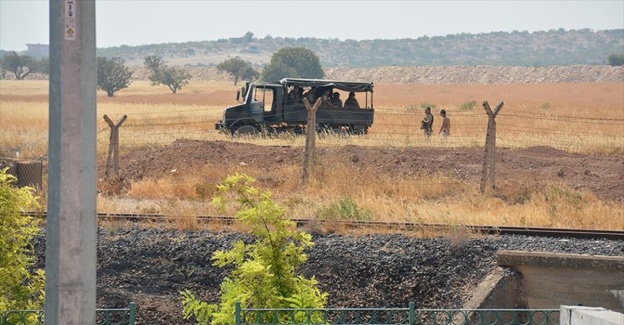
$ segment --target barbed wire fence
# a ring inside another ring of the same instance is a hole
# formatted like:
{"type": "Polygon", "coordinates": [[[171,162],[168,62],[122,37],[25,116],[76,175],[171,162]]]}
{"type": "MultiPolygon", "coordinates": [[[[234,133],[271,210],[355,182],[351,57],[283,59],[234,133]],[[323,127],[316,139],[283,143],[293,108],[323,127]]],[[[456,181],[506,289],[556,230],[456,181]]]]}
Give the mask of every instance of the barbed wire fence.
{"type": "MultiPolygon", "coordinates": [[[[499,142],[501,146],[548,146],[624,153],[624,118],[582,116],[519,112],[510,109],[500,115],[498,122],[499,142]]],[[[319,145],[332,145],[349,144],[369,146],[390,146],[394,147],[427,146],[451,147],[456,146],[485,146],[488,118],[481,110],[445,109],[452,122],[451,137],[428,139],[424,137],[420,129],[420,122],[423,116],[422,110],[411,108],[383,108],[376,108],[373,126],[366,135],[347,136],[337,133],[319,133],[319,145]]],[[[272,144],[281,141],[294,146],[305,146],[305,134],[266,135],[238,137],[215,130],[215,124],[220,118],[213,110],[199,108],[195,109],[133,113],[128,112],[126,122],[118,128],[116,155],[123,151],[169,145],[179,139],[207,141],[213,140],[246,142],[260,144],[272,144]]],[[[12,148],[4,148],[4,157],[0,156],[0,168],[8,167],[9,171],[21,179],[20,185],[41,187],[41,179],[47,163],[47,137],[42,137],[33,141],[20,143],[12,148]]],[[[103,117],[97,120],[97,144],[99,157],[105,157],[111,149],[110,126],[103,117]]],[[[114,121],[122,116],[110,116],[114,121]]]]}
{"type": "MultiPolygon", "coordinates": [[[[601,147],[596,140],[600,138],[607,138],[607,143],[621,146],[624,127],[624,119],[612,118],[601,118],[540,114],[512,113],[505,112],[501,117],[498,126],[503,146],[509,145],[510,139],[522,139],[518,146],[527,145],[542,145],[566,147],[583,147],[589,150],[601,147]]],[[[419,111],[394,112],[379,110],[375,112],[375,121],[366,136],[340,137],[340,133],[332,137],[322,137],[320,144],[328,143],[332,141],[363,145],[416,146],[420,145],[431,146],[437,144],[447,146],[477,142],[483,145],[487,126],[487,117],[481,112],[468,112],[447,110],[452,122],[452,136],[443,142],[427,141],[422,135],[420,128],[421,115],[419,111]]],[[[129,121],[123,127],[121,138],[122,147],[140,147],[166,145],[180,138],[199,140],[253,141],[260,144],[279,140],[279,136],[261,136],[254,138],[246,138],[233,137],[215,130],[213,125],[219,119],[209,114],[200,114],[187,117],[169,118],[155,113],[153,117],[143,114],[139,119],[129,114],[129,121]]],[[[286,134],[285,139],[292,142],[290,136],[286,134]]],[[[98,136],[99,141],[106,140],[98,136]]]]}
{"type": "MultiPolygon", "coordinates": [[[[591,136],[618,139],[624,138],[624,119],[616,118],[601,118],[557,115],[547,115],[505,112],[501,117],[499,128],[511,136],[526,134],[534,135],[536,139],[522,139],[531,144],[571,144],[561,136],[580,137],[591,136]],[[555,136],[557,143],[540,141],[539,136],[555,136]],[[537,125],[544,122],[556,122],[556,128],[547,128],[537,125]],[[611,130],[604,130],[606,126],[611,130]]],[[[166,145],[181,137],[196,140],[219,138],[223,140],[242,141],[254,141],[248,137],[244,139],[230,136],[214,129],[214,123],[219,120],[212,114],[191,115],[187,117],[175,117],[162,116],[163,112],[128,114],[128,119],[121,129],[120,138],[121,146],[137,146],[166,145]]],[[[378,110],[376,114],[376,120],[367,135],[347,138],[352,142],[373,145],[386,142],[390,136],[407,137],[412,138],[414,146],[419,142],[426,144],[420,130],[420,112],[409,111],[395,112],[378,110]],[[386,117],[391,121],[383,121],[386,117]]],[[[485,137],[487,118],[482,112],[465,112],[446,109],[452,121],[452,137],[459,138],[485,137]]],[[[27,155],[31,159],[47,159],[47,153],[37,152],[37,148],[47,143],[47,136],[33,141],[21,143],[8,152],[15,154],[0,158],[18,160],[27,155]]],[[[98,119],[98,145],[108,145],[110,128],[104,119],[98,119]]],[[[260,135],[257,142],[267,138],[260,135]]],[[[176,111],[176,115],[185,112],[176,111]]],[[[192,112],[201,112],[201,110],[193,110],[192,112]]],[[[592,147],[591,143],[584,146],[592,147]]]]}

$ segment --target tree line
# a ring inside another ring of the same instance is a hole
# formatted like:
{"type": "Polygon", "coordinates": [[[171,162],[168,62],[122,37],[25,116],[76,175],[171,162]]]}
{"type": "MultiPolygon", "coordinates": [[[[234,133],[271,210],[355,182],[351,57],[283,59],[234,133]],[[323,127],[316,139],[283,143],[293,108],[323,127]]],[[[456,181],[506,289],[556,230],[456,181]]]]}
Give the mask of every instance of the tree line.
{"type": "MultiPolygon", "coordinates": [[[[318,79],[325,77],[319,57],[314,51],[303,47],[287,47],[279,50],[273,54],[269,63],[260,72],[249,62],[237,56],[226,60],[216,66],[219,71],[226,73],[232,77],[235,85],[241,80],[252,82],[256,80],[275,82],[285,77],[318,79]]],[[[129,87],[133,73],[125,63],[125,59],[118,57],[111,58],[97,57],[97,85],[98,89],[106,92],[107,96],[113,97],[116,92],[129,87]]],[[[192,76],[188,70],[182,67],[170,66],[159,56],[151,55],[144,58],[143,64],[150,72],[149,79],[152,86],[165,85],[174,95],[184,86],[188,84],[192,76]]],[[[49,58],[36,59],[27,55],[20,55],[15,52],[9,52],[0,59],[0,77],[5,78],[7,73],[12,73],[16,80],[22,80],[33,73],[49,74],[49,58]]],[[[609,55],[607,59],[608,64],[612,66],[624,66],[624,53],[618,54],[614,53],[609,55]]]]}
{"type": "MultiPolygon", "coordinates": [[[[254,68],[250,62],[244,60],[239,57],[235,57],[224,61],[217,66],[219,71],[229,74],[233,78],[235,86],[241,79],[250,82],[260,79],[264,81],[278,81],[284,77],[297,78],[323,78],[324,74],[319,58],[316,53],[308,49],[300,47],[298,48],[283,48],[274,53],[269,64],[260,72],[254,68]]],[[[107,96],[113,97],[116,92],[129,87],[132,81],[133,72],[125,63],[125,59],[118,57],[111,58],[97,57],[97,88],[106,92],[107,96]]],[[[163,85],[169,88],[171,92],[175,94],[190,82],[191,76],[188,70],[182,67],[170,66],[159,56],[150,55],[144,58],[143,64],[150,72],[149,79],[152,86],[163,85]]],[[[17,80],[24,80],[29,74],[37,72],[49,75],[49,59],[43,59],[37,60],[27,55],[19,55],[15,52],[11,52],[0,59],[0,64],[3,78],[7,72],[12,72],[17,80]]]]}
{"type": "Polygon", "coordinates": [[[155,54],[183,62],[192,61],[199,65],[215,66],[221,62],[223,54],[238,56],[251,61],[259,67],[269,62],[271,54],[285,47],[304,47],[316,52],[319,56],[324,67],[371,68],[389,66],[416,66],[463,65],[525,66],[536,67],[571,65],[605,65],[610,53],[622,53],[624,29],[594,31],[590,29],[573,30],[553,29],[554,30],[530,32],[524,31],[481,33],[477,34],[462,33],[443,36],[422,36],[417,38],[358,40],[321,39],[306,37],[257,37],[250,32],[241,37],[235,37],[213,40],[111,47],[97,49],[98,56],[113,57],[123,57],[134,65],[138,63],[135,59],[155,54]]]}

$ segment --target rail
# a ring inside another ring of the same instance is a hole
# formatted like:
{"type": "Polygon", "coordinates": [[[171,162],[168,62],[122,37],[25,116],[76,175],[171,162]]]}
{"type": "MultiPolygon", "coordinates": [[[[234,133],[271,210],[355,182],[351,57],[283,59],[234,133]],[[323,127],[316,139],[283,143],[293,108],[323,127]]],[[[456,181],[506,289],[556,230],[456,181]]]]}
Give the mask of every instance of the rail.
{"type": "MultiPolygon", "coordinates": [[[[524,227],[506,226],[461,225],[468,230],[477,233],[493,235],[517,235],[541,237],[588,239],[624,240],[624,231],[612,230],[579,229],[563,228],[524,227]]],[[[292,220],[300,227],[311,224],[332,224],[341,225],[353,229],[379,229],[405,231],[445,231],[456,229],[458,225],[399,222],[365,221],[332,220],[296,218],[292,220]]],[[[155,214],[113,213],[98,213],[97,217],[103,220],[123,220],[131,222],[156,222],[173,221],[177,219],[188,218],[169,215],[155,214]]],[[[236,218],[228,216],[210,216],[200,215],[194,217],[198,222],[210,223],[233,224],[236,218]]],[[[46,212],[28,212],[27,215],[42,218],[46,217],[46,212]]]]}

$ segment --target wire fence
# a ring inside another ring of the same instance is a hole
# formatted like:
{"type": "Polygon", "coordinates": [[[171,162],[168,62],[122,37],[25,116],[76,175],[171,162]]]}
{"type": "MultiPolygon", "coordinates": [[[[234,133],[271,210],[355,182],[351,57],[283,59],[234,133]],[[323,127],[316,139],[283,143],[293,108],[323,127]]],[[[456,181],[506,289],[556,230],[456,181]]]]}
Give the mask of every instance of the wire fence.
{"type": "MultiPolygon", "coordinates": [[[[588,151],[603,151],[605,146],[614,151],[622,151],[624,144],[624,119],[540,114],[532,114],[520,112],[505,113],[504,108],[497,125],[500,145],[516,147],[542,145],[567,149],[571,146],[588,151]]],[[[459,146],[472,145],[476,142],[484,143],[487,126],[487,115],[483,112],[473,111],[447,110],[452,122],[451,137],[443,139],[436,138],[430,139],[425,138],[420,130],[421,112],[416,110],[408,110],[400,111],[382,108],[376,110],[374,123],[366,136],[345,137],[339,133],[329,133],[319,139],[319,144],[340,142],[359,145],[376,146],[380,145],[407,146],[423,145],[430,146],[459,146]]],[[[130,115],[127,123],[121,130],[121,144],[132,147],[148,145],[162,145],[170,143],[176,139],[252,141],[259,143],[286,141],[294,145],[298,144],[289,134],[284,137],[276,136],[260,136],[254,139],[233,137],[216,131],[213,125],[220,119],[212,114],[202,114],[201,110],[195,110],[191,116],[177,115],[173,117],[163,116],[159,111],[152,114],[144,114],[134,118],[130,115]]],[[[105,141],[105,137],[99,137],[100,141],[105,141]]]]}
{"type": "MultiPolygon", "coordinates": [[[[548,146],[582,152],[624,152],[624,118],[612,117],[593,117],[510,111],[503,109],[496,121],[498,133],[497,144],[505,147],[548,146]]],[[[340,133],[327,133],[319,135],[319,145],[330,144],[350,144],[368,146],[441,146],[446,147],[484,145],[488,118],[484,111],[474,110],[447,109],[447,114],[451,120],[451,136],[447,138],[436,137],[426,138],[420,129],[422,114],[421,110],[411,109],[376,108],[373,124],[368,133],[362,136],[346,136],[340,133]]],[[[193,109],[134,113],[128,112],[128,119],[119,130],[119,143],[122,151],[134,148],[167,145],[178,139],[240,141],[270,144],[304,145],[304,135],[298,136],[290,134],[280,135],[262,135],[255,137],[235,137],[216,130],[215,125],[221,118],[211,109],[199,109],[193,109]]],[[[39,139],[22,142],[2,152],[4,160],[26,158],[34,160],[45,160],[47,156],[47,133],[39,139]]],[[[110,128],[101,117],[97,122],[97,136],[98,154],[105,155],[108,147],[110,128]]],[[[434,120],[434,134],[438,134],[435,126],[440,127],[440,118],[434,120]]],[[[120,117],[110,116],[113,120],[120,117]]]]}

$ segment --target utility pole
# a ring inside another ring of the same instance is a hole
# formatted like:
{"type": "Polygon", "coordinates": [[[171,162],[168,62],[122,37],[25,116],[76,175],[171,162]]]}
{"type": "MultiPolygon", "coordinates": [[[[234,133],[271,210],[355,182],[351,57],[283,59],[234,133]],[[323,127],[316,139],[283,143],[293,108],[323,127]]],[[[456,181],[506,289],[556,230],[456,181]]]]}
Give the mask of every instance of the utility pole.
{"type": "Polygon", "coordinates": [[[49,161],[46,246],[45,325],[95,325],[96,276],[96,129],[96,45],[95,22],[95,0],[50,0],[50,70],[49,93],[49,161]]]}

